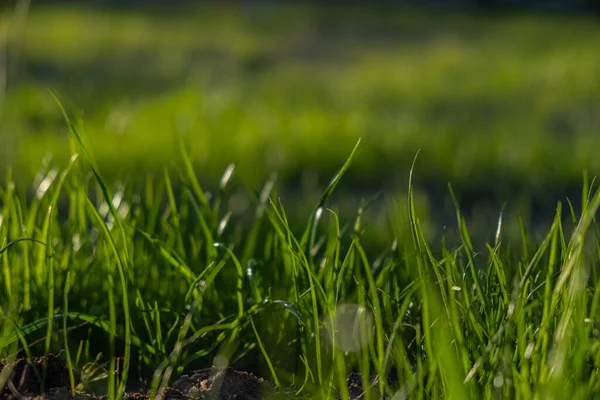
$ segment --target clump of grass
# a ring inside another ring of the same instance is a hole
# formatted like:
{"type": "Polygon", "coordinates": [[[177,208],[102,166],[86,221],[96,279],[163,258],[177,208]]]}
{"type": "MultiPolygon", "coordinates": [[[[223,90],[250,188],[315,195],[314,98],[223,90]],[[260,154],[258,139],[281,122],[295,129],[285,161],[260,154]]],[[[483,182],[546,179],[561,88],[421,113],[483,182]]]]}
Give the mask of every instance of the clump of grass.
{"type": "Polygon", "coordinates": [[[142,189],[131,181],[111,189],[103,180],[75,127],[70,122],[74,149],[81,153],[62,172],[48,166],[40,171],[34,195],[17,193],[10,177],[0,191],[0,259],[2,277],[0,293],[0,354],[4,357],[64,350],[70,367],[84,370],[97,352],[106,369],[104,389],[111,398],[121,398],[133,370],[140,369],[146,385],[159,395],[184,370],[205,365],[252,367],[280,387],[313,398],[350,397],[345,381],[351,371],[360,372],[366,399],[387,395],[391,398],[592,398],[600,394],[598,328],[600,298],[598,264],[600,245],[595,216],[600,205],[600,192],[584,181],[582,214],[570,213],[576,225],[570,234],[565,231],[560,202],[548,233],[535,247],[524,229],[521,244],[504,238],[500,217],[494,241],[482,251],[475,249],[459,207],[456,211],[459,246],[427,243],[412,189],[412,174],[408,192],[407,227],[391,217],[392,233],[385,248],[364,248],[366,203],[354,216],[338,215],[329,207],[333,190],[350,164],[359,144],[326,189],[305,226],[292,226],[271,179],[252,197],[253,213],[240,217],[227,208],[234,167],[228,168],[216,193],[205,193],[182,141],[178,176],[148,177],[142,189]],[[82,323],[94,334],[83,332],[82,323]]]}

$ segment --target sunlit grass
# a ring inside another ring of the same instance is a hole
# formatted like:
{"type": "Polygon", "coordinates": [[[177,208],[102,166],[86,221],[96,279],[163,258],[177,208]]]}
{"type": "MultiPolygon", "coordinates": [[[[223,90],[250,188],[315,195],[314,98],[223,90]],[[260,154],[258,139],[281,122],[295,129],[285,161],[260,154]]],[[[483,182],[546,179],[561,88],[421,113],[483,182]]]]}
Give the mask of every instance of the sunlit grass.
{"type": "Polygon", "coordinates": [[[600,165],[593,148],[599,124],[598,32],[594,20],[582,16],[522,15],[497,16],[431,15],[393,8],[388,11],[299,7],[204,7],[183,13],[121,12],[97,9],[44,7],[33,4],[18,53],[19,69],[9,70],[9,87],[0,134],[2,166],[17,165],[14,172],[18,183],[30,181],[45,153],[51,153],[60,161],[69,157],[65,128],[46,88],[58,91],[68,107],[80,113],[82,134],[93,144],[94,157],[110,181],[161,166],[179,154],[172,137],[177,133],[190,136],[190,158],[213,182],[230,161],[237,163],[239,177],[255,186],[274,170],[283,178],[296,176],[298,170],[312,168],[324,179],[332,174],[358,137],[366,138],[356,163],[361,174],[351,173],[349,180],[385,173],[392,184],[405,181],[413,154],[423,148],[421,176],[429,181],[496,190],[496,195],[504,196],[497,187],[518,182],[532,192],[548,184],[568,188],[576,186],[584,169],[598,174],[600,165]]]}
{"type": "Polygon", "coordinates": [[[534,192],[579,185],[582,170],[600,172],[594,144],[598,121],[598,31],[593,21],[580,17],[569,20],[548,16],[462,17],[393,13],[365,13],[350,9],[334,21],[327,18],[331,9],[203,9],[179,15],[36,7],[34,3],[20,53],[23,73],[11,77],[0,132],[0,327],[0,357],[62,352],[70,367],[82,373],[82,387],[118,397],[135,378],[159,394],[183,371],[215,364],[253,370],[288,392],[313,398],[349,397],[345,382],[351,371],[361,372],[368,398],[378,398],[378,392],[394,398],[595,398],[600,394],[598,333],[600,236],[595,219],[600,202],[600,191],[585,176],[580,205],[545,196],[557,211],[532,232],[520,202],[534,192]],[[452,190],[445,192],[447,182],[462,188],[489,188],[512,212],[465,217],[452,190]],[[457,221],[451,225],[429,215],[449,203],[457,221]],[[47,86],[57,91],[72,115],[67,125],[47,86]],[[418,189],[423,180],[448,200],[428,198],[418,189]],[[382,197],[370,192],[371,186],[391,188],[382,197]]]}
{"type": "Polygon", "coordinates": [[[333,190],[357,155],[356,148],[324,192],[304,226],[291,224],[271,180],[254,197],[246,217],[232,216],[227,200],[235,181],[233,165],[227,169],[216,192],[206,193],[192,166],[184,141],[178,159],[180,185],[174,186],[169,171],[140,185],[133,181],[109,188],[81,140],[76,127],[70,124],[72,145],[82,156],[72,157],[66,169],[40,171],[42,177],[33,197],[18,194],[9,176],[0,193],[0,233],[2,270],[0,351],[3,357],[14,357],[18,350],[40,354],[72,347],[66,355],[76,370],[97,358],[107,369],[104,388],[111,398],[121,396],[133,369],[142,368],[144,384],[158,394],[181,373],[196,366],[227,365],[253,369],[291,393],[316,398],[349,395],[343,384],[350,371],[361,371],[368,398],[377,398],[381,392],[396,398],[590,398],[599,394],[596,320],[600,317],[597,267],[600,246],[595,219],[600,202],[600,192],[584,180],[582,212],[578,217],[570,203],[565,215],[560,204],[547,235],[538,242],[524,229],[520,240],[505,236],[501,215],[494,238],[483,251],[476,249],[460,210],[456,209],[459,243],[430,243],[423,231],[423,220],[412,189],[414,178],[411,171],[408,199],[398,199],[398,214],[407,218],[388,217],[392,227],[387,246],[366,248],[367,203],[353,215],[338,215],[330,209],[333,190]],[[572,232],[566,231],[569,218],[575,223],[572,232]]]}

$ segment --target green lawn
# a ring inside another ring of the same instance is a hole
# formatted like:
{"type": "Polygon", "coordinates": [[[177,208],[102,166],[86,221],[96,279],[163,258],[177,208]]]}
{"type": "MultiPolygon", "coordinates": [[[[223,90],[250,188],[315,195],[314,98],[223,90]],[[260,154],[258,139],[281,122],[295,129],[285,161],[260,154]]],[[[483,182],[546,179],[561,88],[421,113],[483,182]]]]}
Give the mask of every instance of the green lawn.
{"type": "Polygon", "coordinates": [[[242,218],[231,209],[229,173],[224,175],[219,190],[207,198],[184,150],[176,160],[184,172],[182,187],[173,188],[169,174],[148,180],[140,191],[132,181],[113,191],[105,184],[82,145],[77,146],[82,154],[57,173],[46,174],[32,200],[19,196],[12,181],[0,191],[0,259],[2,270],[0,293],[0,356],[8,357],[61,351],[69,366],[85,378],[78,390],[95,390],[117,399],[134,380],[158,393],[183,372],[212,365],[250,369],[268,379],[287,394],[313,399],[350,398],[345,379],[351,371],[361,372],[366,387],[370,376],[390,376],[376,381],[366,398],[429,398],[489,399],[512,398],[589,399],[600,394],[598,333],[597,322],[600,317],[599,265],[600,241],[595,216],[600,205],[600,190],[584,199],[582,215],[573,214],[573,225],[562,221],[570,216],[560,205],[546,236],[538,241],[524,229],[520,241],[509,238],[499,222],[495,237],[482,252],[475,248],[463,216],[457,212],[458,244],[428,242],[420,209],[409,187],[408,201],[395,203],[396,211],[405,211],[407,220],[389,216],[391,229],[386,246],[368,245],[370,219],[359,209],[355,214],[338,214],[326,208],[341,174],[330,182],[307,225],[291,224],[271,185],[267,184],[242,218]]]}
{"type": "Polygon", "coordinates": [[[240,176],[254,188],[273,170],[288,178],[312,173],[330,177],[359,136],[365,139],[352,181],[399,182],[405,187],[408,168],[417,149],[422,149],[420,176],[428,181],[497,190],[504,199],[512,197],[511,185],[534,192],[551,185],[562,188],[580,186],[582,172],[598,173],[600,166],[594,145],[600,119],[600,59],[598,22],[592,18],[534,15],[485,16],[433,15],[397,10],[375,11],[363,8],[236,7],[206,8],[179,14],[117,12],[71,8],[44,9],[33,4],[23,35],[12,29],[23,45],[10,47],[17,63],[9,73],[5,112],[0,131],[3,139],[2,167],[11,164],[24,183],[33,176],[46,152],[64,165],[69,156],[65,126],[47,88],[57,91],[69,109],[81,117],[81,128],[102,170],[113,178],[161,167],[175,158],[174,133],[185,135],[193,160],[206,177],[214,181],[231,161],[237,163],[240,176]]]}
{"type": "MultiPolygon", "coordinates": [[[[390,374],[396,385],[380,379],[375,388],[395,398],[520,399],[585,399],[599,397],[600,235],[595,219],[600,202],[600,192],[590,178],[600,170],[595,143],[600,120],[600,31],[593,19],[544,15],[467,16],[365,9],[258,7],[201,8],[183,14],[37,7],[34,3],[22,35],[13,20],[6,94],[0,136],[0,358],[58,352],[85,378],[100,378],[82,388],[119,396],[127,383],[140,379],[146,387],[160,390],[183,372],[217,363],[255,371],[284,390],[314,399],[349,398],[344,381],[352,370],[367,376],[390,374]],[[549,213],[530,229],[532,205],[544,204],[549,213]],[[469,204],[464,216],[448,194],[447,180],[455,186],[458,200],[469,204]],[[71,130],[48,88],[56,92],[72,121],[71,130]],[[357,205],[383,187],[385,198],[357,205]],[[575,189],[579,199],[555,205],[575,189]],[[504,201],[511,211],[497,220],[504,201]],[[409,187],[410,168],[419,148],[418,157],[409,187]],[[491,198],[490,210],[477,202],[491,198]]],[[[8,375],[0,372],[0,389],[8,375]]]]}

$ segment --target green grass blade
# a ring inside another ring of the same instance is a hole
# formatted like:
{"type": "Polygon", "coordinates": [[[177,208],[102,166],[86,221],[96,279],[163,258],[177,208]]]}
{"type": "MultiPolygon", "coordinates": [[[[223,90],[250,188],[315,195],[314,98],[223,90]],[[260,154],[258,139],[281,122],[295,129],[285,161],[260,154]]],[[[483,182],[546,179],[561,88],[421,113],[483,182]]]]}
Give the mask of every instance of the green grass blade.
{"type": "Polygon", "coordinates": [[[331,195],[344,174],[348,170],[362,140],[359,138],[353,149],[343,165],[336,175],[331,180],[327,187],[321,196],[319,202],[310,218],[306,228],[302,236],[300,242],[303,249],[309,244],[310,235],[313,230],[313,226],[316,222],[315,219],[319,210],[321,210],[327,200],[331,195]]]}

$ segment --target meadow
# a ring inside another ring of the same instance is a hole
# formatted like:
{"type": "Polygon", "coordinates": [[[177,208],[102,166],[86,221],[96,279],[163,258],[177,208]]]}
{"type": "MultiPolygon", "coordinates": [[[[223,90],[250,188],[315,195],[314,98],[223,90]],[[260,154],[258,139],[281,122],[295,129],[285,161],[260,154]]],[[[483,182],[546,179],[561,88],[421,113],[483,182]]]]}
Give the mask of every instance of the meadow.
{"type": "MultiPolygon", "coordinates": [[[[556,398],[593,399],[600,393],[598,331],[600,234],[595,219],[600,202],[600,193],[593,177],[599,169],[594,143],[600,115],[599,33],[594,20],[584,16],[435,14],[367,9],[229,6],[168,13],[64,7],[32,7],[24,24],[1,25],[8,36],[7,80],[0,131],[0,358],[59,353],[74,374],[69,376],[69,389],[108,394],[113,399],[142,386],[160,394],[182,373],[213,365],[253,371],[291,397],[355,399],[346,379],[358,371],[365,398],[556,398]]],[[[10,369],[0,372],[0,387],[5,385],[10,369]]]]}
{"type": "Polygon", "coordinates": [[[593,146],[597,127],[600,80],[596,71],[600,56],[595,50],[600,39],[596,20],[585,16],[432,14],[368,8],[323,8],[232,5],[181,12],[143,12],[32,6],[24,23],[3,24],[9,36],[6,98],[4,102],[2,167],[10,165],[29,183],[47,153],[64,165],[70,156],[64,122],[47,89],[55,90],[74,114],[103,172],[113,178],[166,165],[178,154],[173,133],[190,136],[190,157],[206,177],[215,181],[230,162],[238,164],[243,181],[257,185],[274,170],[287,179],[304,173],[321,176],[321,185],[333,174],[359,137],[365,138],[353,177],[364,182],[398,182],[405,190],[407,173],[416,150],[422,149],[421,180],[493,190],[507,197],[512,184],[529,195],[545,187],[579,188],[584,169],[593,174],[600,170],[593,146]]]}

